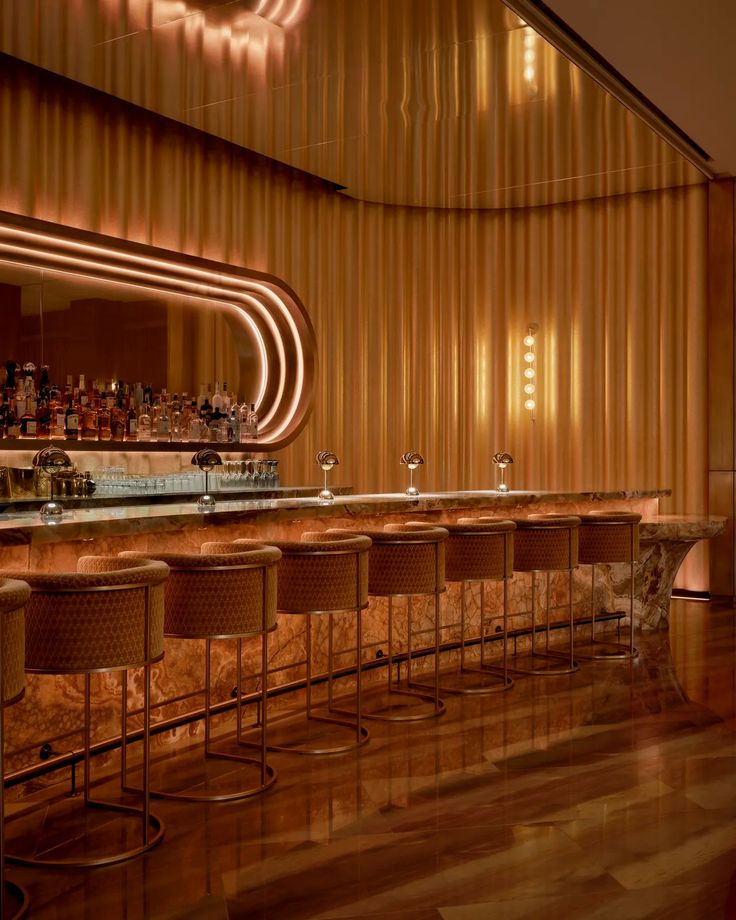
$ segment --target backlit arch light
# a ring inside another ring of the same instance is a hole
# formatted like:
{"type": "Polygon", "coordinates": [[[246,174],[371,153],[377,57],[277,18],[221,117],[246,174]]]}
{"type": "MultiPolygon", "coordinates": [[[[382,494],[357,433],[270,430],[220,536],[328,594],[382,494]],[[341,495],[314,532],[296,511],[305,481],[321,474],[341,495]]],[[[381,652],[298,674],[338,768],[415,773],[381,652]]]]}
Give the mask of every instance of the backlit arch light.
{"type": "Polygon", "coordinates": [[[210,306],[219,305],[235,311],[244,319],[260,359],[256,403],[260,418],[259,445],[273,449],[283,446],[293,440],[306,422],[311,406],[316,347],[313,329],[303,306],[294,293],[275,277],[153,248],[0,213],[0,259],[38,268],[92,277],[101,281],[130,284],[159,292],[183,294],[210,306]],[[269,397],[269,381],[277,375],[274,393],[269,397]],[[267,333],[266,338],[254,318],[257,314],[267,333]]]}

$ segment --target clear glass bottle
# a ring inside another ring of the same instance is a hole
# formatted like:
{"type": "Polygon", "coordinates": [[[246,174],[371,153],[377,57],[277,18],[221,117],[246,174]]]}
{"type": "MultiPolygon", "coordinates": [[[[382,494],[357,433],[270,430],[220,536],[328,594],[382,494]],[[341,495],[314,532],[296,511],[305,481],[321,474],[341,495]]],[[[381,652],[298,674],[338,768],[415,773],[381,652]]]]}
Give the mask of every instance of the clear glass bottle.
{"type": "Polygon", "coordinates": [[[215,388],[215,392],[212,398],[211,403],[213,412],[218,411],[222,412],[223,406],[223,397],[220,391],[220,383],[216,381],[215,388]]]}
{"type": "Polygon", "coordinates": [[[137,430],[138,440],[147,442],[152,440],[152,422],[149,403],[144,401],[137,422],[137,430]]]}
{"type": "Polygon", "coordinates": [[[161,403],[157,415],[155,426],[155,440],[168,443],[171,439],[171,418],[168,411],[167,391],[163,390],[161,396],[161,403]]]}
{"type": "Polygon", "coordinates": [[[249,417],[248,429],[249,431],[249,439],[254,441],[258,439],[258,425],[259,419],[255,408],[255,404],[251,403],[249,417]]]}
{"type": "Polygon", "coordinates": [[[240,442],[245,444],[249,439],[249,423],[250,409],[248,403],[244,402],[239,408],[240,424],[240,442]]]}
{"type": "Polygon", "coordinates": [[[125,431],[125,441],[138,441],[138,416],[135,407],[135,399],[131,398],[129,402],[129,406],[127,413],[125,431]]]}

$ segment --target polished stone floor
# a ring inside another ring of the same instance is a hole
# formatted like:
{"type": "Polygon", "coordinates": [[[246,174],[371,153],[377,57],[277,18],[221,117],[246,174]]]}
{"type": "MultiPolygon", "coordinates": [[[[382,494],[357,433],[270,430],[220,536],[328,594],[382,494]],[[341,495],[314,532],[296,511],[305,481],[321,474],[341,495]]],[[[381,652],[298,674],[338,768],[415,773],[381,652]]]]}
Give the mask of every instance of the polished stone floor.
{"type": "MultiPolygon", "coordinates": [[[[530,919],[736,918],[736,628],[733,609],[675,601],[670,631],[637,637],[642,656],[634,663],[588,663],[574,676],[521,679],[510,692],[481,697],[449,697],[443,718],[402,726],[371,723],[372,741],[358,753],[318,759],[273,754],[280,780],[267,795],[236,804],[201,805],[157,801],[155,809],[167,822],[167,837],[159,848],[128,864],[88,872],[10,868],[9,875],[27,885],[33,901],[31,918],[211,920],[355,920],[369,917],[390,920],[523,920],[530,919]]],[[[158,769],[167,777],[187,775],[186,763],[179,755],[158,769]]],[[[41,821],[52,836],[57,812],[43,810],[24,821],[41,821]]]]}

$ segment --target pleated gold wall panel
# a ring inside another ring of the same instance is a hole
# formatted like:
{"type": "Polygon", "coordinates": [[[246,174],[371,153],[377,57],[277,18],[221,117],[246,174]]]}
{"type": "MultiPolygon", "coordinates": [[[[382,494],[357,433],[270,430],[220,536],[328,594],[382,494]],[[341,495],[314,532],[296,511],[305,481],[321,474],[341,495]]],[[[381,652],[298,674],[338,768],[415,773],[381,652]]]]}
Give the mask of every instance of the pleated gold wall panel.
{"type": "MultiPolygon", "coordinates": [[[[93,91],[70,89],[7,61],[0,93],[0,208],[274,273],[293,287],[305,303],[317,331],[319,362],[315,410],[302,436],[280,456],[284,478],[289,483],[317,482],[316,449],[332,447],[342,458],[334,480],[367,491],[397,490],[406,483],[398,457],[409,448],[419,449],[428,460],[417,481],[422,489],[484,488],[495,481],[489,457],[498,449],[510,450],[515,460],[510,477],[512,488],[581,489],[672,487],[674,495],[663,510],[700,513],[707,509],[706,295],[705,268],[706,192],[701,186],[506,212],[417,209],[358,203],[321,183],[109,99],[103,105],[93,91]],[[539,322],[538,348],[539,394],[535,423],[523,407],[521,339],[529,322],[539,322]]],[[[688,566],[687,585],[694,589],[705,587],[702,553],[688,566]]]]}

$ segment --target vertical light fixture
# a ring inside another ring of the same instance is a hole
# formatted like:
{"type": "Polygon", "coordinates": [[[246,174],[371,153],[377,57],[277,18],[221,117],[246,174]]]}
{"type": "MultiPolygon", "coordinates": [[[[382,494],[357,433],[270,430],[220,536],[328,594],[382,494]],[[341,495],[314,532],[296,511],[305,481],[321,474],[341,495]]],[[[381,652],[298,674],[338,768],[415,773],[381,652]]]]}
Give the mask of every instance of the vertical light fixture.
{"type": "Polygon", "coordinates": [[[536,337],[538,330],[538,324],[529,324],[527,333],[523,340],[524,350],[523,358],[524,366],[523,375],[524,379],[523,390],[525,396],[524,407],[530,414],[531,420],[535,421],[535,414],[537,403],[537,389],[538,385],[536,359],[536,337]]]}

